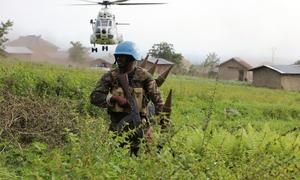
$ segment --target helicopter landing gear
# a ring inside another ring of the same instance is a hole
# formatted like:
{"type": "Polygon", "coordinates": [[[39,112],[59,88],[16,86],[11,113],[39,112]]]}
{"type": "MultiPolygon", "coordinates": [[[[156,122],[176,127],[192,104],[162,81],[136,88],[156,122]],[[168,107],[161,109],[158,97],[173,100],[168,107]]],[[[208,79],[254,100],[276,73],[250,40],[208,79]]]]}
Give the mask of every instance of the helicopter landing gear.
{"type": "Polygon", "coordinates": [[[102,51],[108,51],[108,46],[102,46],[102,51]]]}
{"type": "MultiPolygon", "coordinates": [[[[91,50],[92,52],[96,52],[97,54],[98,50],[96,47],[92,47],[91,50]]],[[[102,46],[102,51],[108,51],[108,46],[102,46]]]]}
{"type": "Polygon", "coordinates": [[[96,48],[92,48],[91,51],[93,52],[97,52],[99,50],[96,48]]]}

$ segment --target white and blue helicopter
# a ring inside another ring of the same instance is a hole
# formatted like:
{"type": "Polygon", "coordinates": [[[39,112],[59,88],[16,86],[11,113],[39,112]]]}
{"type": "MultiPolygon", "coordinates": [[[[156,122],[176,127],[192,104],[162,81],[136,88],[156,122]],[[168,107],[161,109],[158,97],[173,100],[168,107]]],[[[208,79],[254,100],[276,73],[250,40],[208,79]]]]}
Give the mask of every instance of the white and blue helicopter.
{"type": "Polygon", "coordinates": [[[127,23],[117,23],[115,19],[115,15],[113,14],[109,8],[110,5],[152,5],[167,4],[165,3],[124,3],[130,0],[117,0],[113,1],[103,0],[102,2],[98,2],[86,0],[79,0],[84,2],[88,2],[88,4],[71,4],[74,5],[78,5],[83,6],[88,5],[86,6],[93,5],[100,5],[104,6],[99,12],[97,17],[96,19],[92,19],[90,20],[90,24],[92,24],[93,33],[90,37],[90,42],[94,47],[92,48],[92,52],[98,52],[96,45],[102,45],[102,51],[108,51],[108,45],[115,45],[123,41],[123,37],[122,36],[118,31],[117,26],[120,25],[130,25],[127,23]]]}

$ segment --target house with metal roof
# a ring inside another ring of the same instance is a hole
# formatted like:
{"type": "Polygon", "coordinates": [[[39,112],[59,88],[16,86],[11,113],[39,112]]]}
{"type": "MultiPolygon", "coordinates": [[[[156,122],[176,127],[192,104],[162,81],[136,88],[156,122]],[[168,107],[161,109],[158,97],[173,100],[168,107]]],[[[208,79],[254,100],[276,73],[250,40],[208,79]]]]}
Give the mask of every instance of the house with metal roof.
{"type": "Polygon", "coordinates": [[[157,60],[157,63],[155,71],[156,73],[160,74],[168,69],[169,67],[174,65],[175,64],[165,59],[161,58],[157,58],[150,56],[146,58],[145,69],[149,69],[154,66],[157,60]]]}
{"type": "Polygon", "coordinates": [[[31,60],[32,56],[32,51],[25,47],[14,47],[8,46],[6,47],[5,47],[4,51],[6,56],[9,57],[19,58],[31,60]]]}
{"type": "Polygon", "coordinates": [[[114,55],[109,53],[109,54],[106,55],[101,57],[96,58],[96,59],[89,62],[89,66],[92,67],[110,68],[111,68],[115,61],[115,59],[114,55]]]}
{"type": "Polygon", "coordinates": [[[252,79],[252,74],[248,70],[252,68],[252,66],[250,65],[245,61],[237,57],[234,57],[224,62],[219,65],[219,78],[223,80],[227,80],[246,81],[251,81],[252,79]]]}
{"type": "Polygon", "coordinates": [[[296,65],[262,65],[251,69],[249,70],[253,72],[253,85],[260,87],[266,87],[270,88],[283,89],[293,91],[300,91],[300,67],[296,65]]]}

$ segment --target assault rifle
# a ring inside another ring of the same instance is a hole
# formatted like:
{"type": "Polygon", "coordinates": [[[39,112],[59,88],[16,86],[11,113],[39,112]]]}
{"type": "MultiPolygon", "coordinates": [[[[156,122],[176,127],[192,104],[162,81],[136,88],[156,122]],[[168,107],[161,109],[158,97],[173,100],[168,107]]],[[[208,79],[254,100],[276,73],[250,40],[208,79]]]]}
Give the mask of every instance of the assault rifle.
{"type": "Polygon", "coordinates": [[[130,113],[121,120],[118,124],[118,131],[122,130],[124,127],[126,123],[133,124],[133,128],[135,129],[135,134],[139,137],[137,138],[141,138],[144,136],[144,132],[142,127],[141,126],[141,119],[139,111],[134,98],[129,90],[129,84],[127,72],[122,74],[118,75],[118,81],[122,88],[126,99],[127,99],[128,102],[130,107],[130,113]]]}

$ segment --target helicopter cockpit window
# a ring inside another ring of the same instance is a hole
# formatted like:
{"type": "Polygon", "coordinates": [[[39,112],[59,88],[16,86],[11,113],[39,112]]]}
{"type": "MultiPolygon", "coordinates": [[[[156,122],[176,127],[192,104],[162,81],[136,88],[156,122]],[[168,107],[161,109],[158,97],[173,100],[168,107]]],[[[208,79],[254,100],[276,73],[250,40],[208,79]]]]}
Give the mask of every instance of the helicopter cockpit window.
{"type": "Polygon", "coordinates": [[[101,20],[101,25],[104,26],[108,26],[108,20],[104,19],[101,20]]]}
{"type": "Polygon", "coordinates": [[[99,26],[100,26],[100,21],[98,19],[96,25],[99,26]]]}

